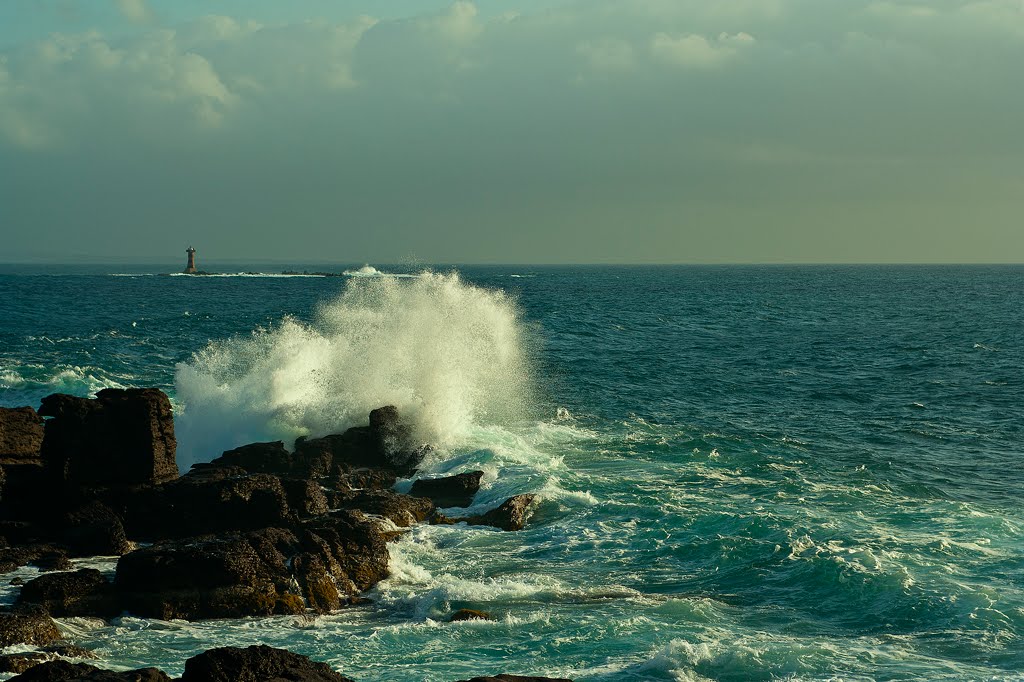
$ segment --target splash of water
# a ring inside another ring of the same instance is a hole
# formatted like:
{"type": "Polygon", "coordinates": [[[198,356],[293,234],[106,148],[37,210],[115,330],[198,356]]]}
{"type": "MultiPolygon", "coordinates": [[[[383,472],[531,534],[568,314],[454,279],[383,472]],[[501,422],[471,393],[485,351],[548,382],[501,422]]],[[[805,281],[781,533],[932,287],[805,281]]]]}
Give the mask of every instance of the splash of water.
{"type": "Polygon", "coordinates": [[[176,368],[176,392],[180,410],[176,425],[179,442],[178,461],[183,467],[218,456],[224,449],[255,441],[281,439],[290,445],[298,435],[323,436],[365,422],[370,409],[392,403],[416,425],[420,439],[444,446],[454,445],[475,424],[501,423],[524,417],[529,403],[530,376],[527,343],[517,306],[505,293],[467,284],[456,274],[425,273],[415,278],[376,277],[351,279],[337,299],[322,305],[309,325],[287,316],[273,329],[258,329],[249,336],[213,342],[176,368]]]}

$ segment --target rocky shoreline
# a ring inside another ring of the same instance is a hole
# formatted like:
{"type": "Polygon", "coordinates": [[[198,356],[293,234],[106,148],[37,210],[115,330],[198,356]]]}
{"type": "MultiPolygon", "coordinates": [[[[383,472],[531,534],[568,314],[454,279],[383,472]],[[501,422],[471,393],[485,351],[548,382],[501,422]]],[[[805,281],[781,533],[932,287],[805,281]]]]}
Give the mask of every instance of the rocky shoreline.
{"type": "MultiPolygon", "coordinates": [[[[365,601],[364,593],[388,575],[388,545],[415,523],[490,525],[508,532],[523,529],[537,498],[519,494],[486,514],[456,518],[444,517],[437,508],[469,507],[480,485],[482,471],[465,472],[444,478],[415,480],[408,496],[391,490],[398,478],[411,478],[431,446],[412,441],[412,431],[391,405],[371,411],[367,425],[317,439],[299,439],[290,453],[281,441],[250,444],[231,450],[179,477],[171,403],[158,389],[105,389],[92,400],[57,393],[43,399],[40,407],[0,408],[0,575],[30,564],[44,573],[22,585],[15,605],[0,610],[0,649],[20,644],[37,650],[0,655],[0,672],[22,672],[15,680],[170,680],[155,668],[118,674],[65,658],[88,658],[91,653],[62,642],[53,618],[85,616],[110,620],[123,614],[146,618],[192,620],[333,612],[365,601]],[[119,556],[113,581],[94,569],[72,570],[71,557],[119,556]]],[[[346,680],[325,666],[284,650],[256,647],[214,649],[188,660],[182,680],[346,680]]],[[[540,680],[548,678],[503,677],[474,680],[540,680]]]]}

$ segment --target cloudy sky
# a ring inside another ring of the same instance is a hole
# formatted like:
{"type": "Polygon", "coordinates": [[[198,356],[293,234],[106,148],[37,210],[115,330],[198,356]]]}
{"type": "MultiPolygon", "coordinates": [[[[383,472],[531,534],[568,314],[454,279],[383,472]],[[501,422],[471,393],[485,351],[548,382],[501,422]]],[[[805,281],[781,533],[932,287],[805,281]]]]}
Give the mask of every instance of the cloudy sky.
{"type": "Polygon", "coordinates": [[[386,263],[415,259],[426,262],[1023,262],[1024,247],[1024,0],[457,0],[303,0],[3,0],[0,4],[0,261],[173,261],[193,242],[207,261],[227,258],[386,263]]]}

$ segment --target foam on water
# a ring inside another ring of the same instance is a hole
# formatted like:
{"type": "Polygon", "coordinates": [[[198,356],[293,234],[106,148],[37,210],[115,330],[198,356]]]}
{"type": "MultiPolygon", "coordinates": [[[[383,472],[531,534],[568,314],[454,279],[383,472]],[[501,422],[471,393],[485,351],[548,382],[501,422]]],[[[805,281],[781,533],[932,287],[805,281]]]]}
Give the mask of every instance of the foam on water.
{"type": "Polygon", "coordinates": [[[287,316],[271,328],[254,330],[251,335],[213,342],[176,368],[176,396],[181,409],[177,422],[179,462],[183,467],[218,456],[223,449],[254,441],[283,439],[290,445],[298,435],[323,436],[365,422],[370,409],[393,403],[419,429],[419,437],[442,447],[461,441],[475,425],[513,421],[527,412],[530,377],[527,346],[516,305],[505,293],[465,284],[457,274],[424,273],[415,278],[357,277],[349,280],[338,298],[322,305],[309,325],[287,316]]]}

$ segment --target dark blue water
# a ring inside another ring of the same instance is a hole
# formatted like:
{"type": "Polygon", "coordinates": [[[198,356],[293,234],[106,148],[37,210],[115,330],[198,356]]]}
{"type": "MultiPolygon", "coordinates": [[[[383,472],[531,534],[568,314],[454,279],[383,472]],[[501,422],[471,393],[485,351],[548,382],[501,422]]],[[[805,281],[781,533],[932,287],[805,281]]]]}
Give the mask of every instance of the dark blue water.
{"type": "Polygon", "coordinates": [[[417,528],[392,548],[393,577],[374,590],[372,607],[308,621],[286,619],[188,624],[123,619],[114,625],[68,623],[80,642],[99,649],[109,666],[159,663],[174,672],[189,653],[220,644],[263,641],[311,654],[357,679],[450,680],[462,672],[534,672],[591,680],[791,679],[922,680],[1024,679],[1024,466],[1024,267],[462,267],[459,276],[302,278],[111,276],[173,268],[6,268],[0,271],[0,405],[33,404],[54,390],[86,395],[105,386],[161,386],[177,402],[182,459],[208,459],[236,440],[326,432],[353,423],[375,404],[399,403],[443,449],[427,471],[486,470],[481,509],[517,492],[539,492],[543,499],[528,530],[513,535],[458,527],[417,528]],[[466,606],[492,611],[500,620],[453,625],[442,622],[451,609],[466,606]]]}

